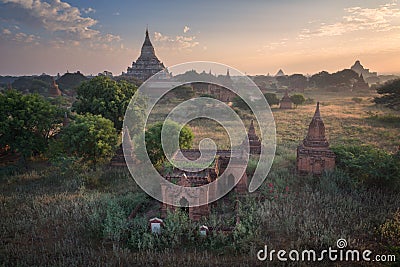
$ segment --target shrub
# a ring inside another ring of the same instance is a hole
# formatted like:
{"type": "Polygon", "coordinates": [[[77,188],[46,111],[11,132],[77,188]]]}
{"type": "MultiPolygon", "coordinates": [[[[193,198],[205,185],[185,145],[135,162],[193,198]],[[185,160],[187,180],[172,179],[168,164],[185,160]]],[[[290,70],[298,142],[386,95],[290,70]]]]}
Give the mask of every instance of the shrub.
{"type": "Polygon", "coordinates": [[[312,98],[309,97],[305,100],[304,104],[314,104],[315,102],[316,101],[312,98]]]}
{"type": "Polygon", "coordinates": [[[270,106],[275,105],[279,105],[280,101],[277,96],[276,94],[272,93],[265,93],[264,96],[270,106]]]}
{"type": "Polygon", "coordinates": [[[394,155],[387,153],[386,151],[369,146],[361,145],[362,146],[354,145],[352,146],[338,146],[332,148],[336,155],[337,166],[345,171],[353,178],[363,185],[369,187],[375,187],[398,190],[400,189],[400,160],[394,155]]]}
{"type": "Polygon", "coordinates": [[[233,107],[243,110],[250,110],[250,108],[247,104],[241,97],[237,96],[233,98],[232,103],[233,107]]]}
{"type": "Polygon", "coordinates": [[[400,240],[400,209],[394,213],[394,215],[392,219],[387,219],[385,223],[380,226],[380,231],[382,236],[390,240],[400,240]]]}
{"type": "Polygon", "coordinates": [[[255,170],[257,167],[258,163],[258,159],[250,158],[248,162],[246,170],[246,174],[249,176],[252,176],[253,175],[255,170]]]}
{"type": "Polygon", "coordinates": [[[370,117],[369,115],[368,119],[376,121],[383,123],[392,124],[400,124],[400,116],[392,114],[387,114],[381,115],[370,113],[369,112],[370,117]]]}
{"type": "Polygon", "coordinates": [[[301,94],[295,94],[290,97],[296,108],[299,104],[300,105],[304,104],[306,100],[304,96],[301,94]]]}

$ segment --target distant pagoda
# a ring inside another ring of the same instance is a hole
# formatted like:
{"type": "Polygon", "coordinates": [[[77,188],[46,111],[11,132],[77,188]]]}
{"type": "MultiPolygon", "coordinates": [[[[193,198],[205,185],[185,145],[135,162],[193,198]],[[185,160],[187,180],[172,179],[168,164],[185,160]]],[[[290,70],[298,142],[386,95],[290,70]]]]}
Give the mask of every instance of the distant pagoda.
{"type": "Polygon", "coordinates": [[[245,139],[242,144],[244,145],[248,144],[249,146],[249,153],[253,155],[256,155],[261,153],[261,142],[259,138],[256,133],[253,120],[251,120],[251,123],[248,130],[248,139],[245,139]]]}
{"type": "Polygon", "coordinates": [[[293,109],[293,102],[288,94],[288,90],[286,90],[284,95],[280,102],[280,109],[293,109]]]}
{"type": "Polygon", "coordinates": [[[148,30],[146,27],[145,38],[143,45],[141,49],[141,53],[138,59],[134,62],[133,62],[131,67],[128,67],[127,71],[125,75],[133,77],[143,82],[158,72],[166,69],[164,65],[157,57],[153,46],[150,40],[148,30]]]}
{"type": "Polygon", "coordinates": [[[325,136],[325,127],[324,123],[320,114],[319,105],[318,101],[315,113],[309,126],[307,135],[301,144],[297,147],[297,161],[296,165],[298,173],[305,175],[307,174],[320,175],[325,171],[332,171],[335,167],[335,154],[329,148],[329,144],[325,136]]]}
{"type": "Polygon", "coordinates": [[[280,70],[276,73],[275,77],[280,77],[285,76],[285,74],[282,69],[278,69],[280,70]]]}
{"type": "Polygon", "coordinates": [[[48,91],[49,98],[50,97],[56,97],[61,96],[62,93],[59,88],[56,82],[53,77],[52,82],[52,83],[48,91]]]}

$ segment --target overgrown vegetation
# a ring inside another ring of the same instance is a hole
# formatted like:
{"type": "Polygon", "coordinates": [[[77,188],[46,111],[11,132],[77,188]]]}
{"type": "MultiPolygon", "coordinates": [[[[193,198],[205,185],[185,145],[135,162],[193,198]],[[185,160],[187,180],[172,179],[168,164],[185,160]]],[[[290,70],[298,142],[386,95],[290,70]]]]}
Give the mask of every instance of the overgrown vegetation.
{"type": "Polygon", "coordinates": [[[33,155],[38,155],[46,151],[49,141],[59,130],[59,124],[62,122],[63,112],[41,96],[36,94],[30,94],[24,95],[14,90],[10,90],[0,95],[0,148],[8,147],[12,151],[20,152],[24,157],[29,157],[33,155]]]}
{"type": "Polygon", "coordinates": [[[361,146],[354,145],[350,146],[338,146],[332,148],[336,155],[337,166],[349,173],[351,177],[363,185],[368,187],[387,188],[385,189],[400,190],[400,159],[394,155],[390,154],[383,150],[375,148],[371,146],[361,146]]]}
{"type": "Polygon", "coordinates": [[[148,219],[157,215],[159,203],[151,199],[132,182],[126,170],[109,170],[87,171],[71,168],[64,174],[57,168],[40,172],[32,172],[1,178],[0,212],[2,216],[0,223],[2,230],[0,259],[6,265],[83,265],[94,266],[105,262],[111,265],[121,262],[146,266],[157,264],[185,264],[197,254],[192,266],[215,265],[257,265],[256,252],[266,244],[281,249],[320,249],[334,245],[338,237],[346,238],[355,247],[373,246],[379,250],[387,250],[374,241],[379,235],[388,240],[396,240],[398,232],[398,215],[393,216],[400,200],[398,194],[390,193],[380,194],[376,190],[353,186],[351,178],[345,172],[339,171],[319,177],[298,177],[290,170],[273,169],[264,185],[250,198],[230,194],[212,205],[212,214],[198,222],[189,221],[187,213],[180,211],[168,214],[160,235],[151,235],[148,219]],[[207,237],[200,236],[199,228],[204,223],[210,230],[207,237]],[[100,180],[95,184],[88,184],[96,178],[100,180]],[[29,234],[15,235],[15,231],[29,234]]]}
{"type": "MultiPolygon", "coordinates": [[[[272,169],[265,182],[255,193],[244,197],[231,193],[211,205],[211,215],[198,222],[191,222],[185,212],[169,213],[160,236],[150,234],[148,219],[159,215],[159,203],[148,197],[132,180],[127,170],[110,169],[105,165],[94,170],[79,162],[72,155],[52,164],[31,161],[28,170],[0,171],[0,262],[6,266],[97,266],[101,265],[180,266],[254,266],[259,264],[255,254],[266,244],[270,247],[281,249],[325,249],[329,246],[334,246],[337,238],[346,238],[352,248],[368,248],[377,252],[398,254],[398,208],[400,204],[398,181],[398,130],[396,122],[399,115],[394,111],[389,116],[366,100],[354,106],[354,94],[342,95],[305,91],[305,95],[310,99],[321,101],[321,112],[327,128],[327,135],[337,154],[338,169],[321,177],[300,177],[295,174],[295,149],[304,136],[316,105],[300,105],[297,110],[278,111],[274,112],[277,128],[277,151],[272,169]],[[210,228],[209,234],[206,238],[199,235],[199,227],[203,223],[210,228]],[[376,115],[365,118],[366,111],[376,115]]],[[[215,124],[194,121],[191,125],[195,131],[194,144],[211,133],[219,147],[226,147],[227,137],[215,124]]],[[[247,110],[235,109],[247,124],[253,116],[247,110]]],[[[252,157],[246,172],[250,177],[257,161],[252,157]]],[[[369,95],[356,95],[366,99],[369,95]]]]}
{"type": "Polygon", "coordinates": [[[400,79],[396,79],[396,80],[389,81],[387,82],[383,85],[377,88],[377,92],[382,96],[379,97],[375,97],[374,101],[378,104],[382,104],[392,109],[396,110],[400,110],[400,79]]]}
{"type": "Polygon", "coordinates": [[[121,130],[122,124],[126,109],[130,101],[138,88],[134,85],[123,80],[117,82],[105,76],[98,76],[88,81],[83,83],[76,89],[77,93],[77,100],[73,105],[75,111],[80,114],[90,113],[96,115],[101,115],[114,123],[114,127],[118,130],[121,130]]]}

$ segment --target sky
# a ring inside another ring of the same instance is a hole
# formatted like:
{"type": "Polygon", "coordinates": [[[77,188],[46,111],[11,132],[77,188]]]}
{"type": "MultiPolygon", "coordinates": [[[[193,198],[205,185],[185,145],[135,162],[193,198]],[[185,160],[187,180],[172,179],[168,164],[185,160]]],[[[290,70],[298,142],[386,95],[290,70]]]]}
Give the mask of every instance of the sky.
{"type": "Polygon", "coordinates": [[[119,76],[139,55],[147,25],[158,58],[167,66],[197,60],[223,63],[248,74],[274,74],[280,69],[289,74],[295,73],[312,74],[323,70],[334,72],[351,66],[358,58],[365,67],[382,74],[400,73],[400,3],[392,0],[343,0],[327,1],[303,0],[197,1],[158,0],[154,1],[62,0],[0,0],[0,75],[26,75],[46,73],[51,74],[80,71],[87,75],[108,70],[119,76]]]}

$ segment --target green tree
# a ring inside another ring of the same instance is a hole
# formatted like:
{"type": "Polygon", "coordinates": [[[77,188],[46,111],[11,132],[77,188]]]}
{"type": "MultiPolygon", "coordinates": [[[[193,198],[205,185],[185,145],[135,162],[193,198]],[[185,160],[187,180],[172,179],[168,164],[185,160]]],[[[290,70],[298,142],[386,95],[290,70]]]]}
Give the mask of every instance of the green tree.
{"type": "Polygon", "coordinates": [[[14,90],[10,90],[0,95],[0,147],[4,147],[9,146],[11,150],[21,153],[23,157],[27,157],[45,152],[48,146],[49,139],[57,133],[63,117],[63,112],[55,106],[42,97],[36,94],[30,94],[24,95],[14,90]]]}
{"type": "MultiPolygon", "coordinates": [[[[175,152],[178,148],[171,142],[167,142],[173,138],[168,138],[163,143],[168,147],[163,147],[161,141],[161,133],[163,126],[163,122],[158,122],[147,129],[145,135],[146,150],[152,163],[155,164],[162,162],[165,158],[165,152],[175,152]]],[[[165,132],[170,136],[179,136],[179,147],[182,149],[188,149],[192,147],[194,137],[193,133],[189,127],[185,125],[179,133],[180,126],[178,123],[168,120],[167,120],[164,127],[166,127],[165,132]]]]}
{"type": "Polygon", "coordinates": [[[304,91],[305,87],[306,89],[308,85],[308,81],[307,77],[301,74],[294,74],[288,77],[289,81],[289,85],[292,89],[296,89],[304,91]]]}
{"type": "Polygon", "coordinates": [[[396,80],[389,81],[380,87],[377,88],[377,93],[381,95],[380,97],[375,97],[374,102],[377,104],[382,104],[392,109],[396,110],[400,110],[400,79],[396,79],[396,80]]]}
{"type": "Polygon", "coordinates": [[[195,95],[195,93],[193,89],[190,85],[184,85],[173,89],[173,92],[177,98],[184,100],[187,100],[193,98],[195,95]]]}
{"type": "Polygon", "coordinates": [[[234,107],[244,110],[250,110],[250,108],[247,104],[241,97],[237,96],[233,98],[232,103],[233,107],[234,107]]]}
{"type": "Polygon", "coordinates": [[[270,106],[275,105],[279,105],[279,101],[280,102],[276,94],[274,93],[265,93],[264,96],[270,106]]]}
{"type": "Polygon", "coordinates": [[[69,155],[79,157],[85,161],[93,163],[94,167],[99,162],[103,162],[110,158],[114,154],[118,138],[112,122],[108,119],[104,118],[100,115],[93,115],[88,113],[84,115],[77,115],[74,121],[61,132],[63,147],[69,155]]]}
{"type": "Polygon", "coordinates": [[[305,97],[301,94],[295,94],[290,97],[290,98],[294,104],[296,108],[298,105],[302,105],[306,100],[305,97]]]}
{"type": "Polygon", "coordinates": [[[73,105],[73,106],[77,113],[81,114],[90,113],[96,115],[100,115],[112,121],[117,130],[121,130],[125,112],[130,100],[137,90],[137,87],[125,81],[117,82],[105,76],[97,76],[89,81],[81,84],[77,89],[77,100],[73,105]]]}
{"type": "Polygon", "coordinates": [[[362,146],[352,145],[354,146],[342,146],[332,147],[332,149],[336,155],[337,166],[342,169],[348,172],[350,176],[356,180],[361,184],[368,187],[376,187],[399,190],[400,188],[400,159],[395,154],[391,154],[383,150],[364,145],[362,146]]]}

